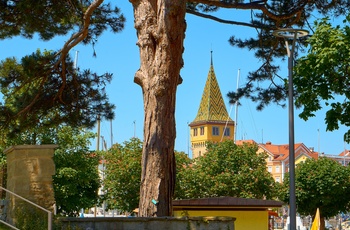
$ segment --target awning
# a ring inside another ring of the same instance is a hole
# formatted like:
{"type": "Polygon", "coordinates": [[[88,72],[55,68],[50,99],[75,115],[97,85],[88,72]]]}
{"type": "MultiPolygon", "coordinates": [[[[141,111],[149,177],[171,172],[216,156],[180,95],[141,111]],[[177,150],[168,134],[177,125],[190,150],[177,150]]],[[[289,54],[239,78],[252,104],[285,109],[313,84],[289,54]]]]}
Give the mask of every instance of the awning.
{"type": "Polygon", "coordinates": [[[274,216],[278,217],[279,216],[277,212],[269,210],[268,213],[269,216],[274,216]]]}

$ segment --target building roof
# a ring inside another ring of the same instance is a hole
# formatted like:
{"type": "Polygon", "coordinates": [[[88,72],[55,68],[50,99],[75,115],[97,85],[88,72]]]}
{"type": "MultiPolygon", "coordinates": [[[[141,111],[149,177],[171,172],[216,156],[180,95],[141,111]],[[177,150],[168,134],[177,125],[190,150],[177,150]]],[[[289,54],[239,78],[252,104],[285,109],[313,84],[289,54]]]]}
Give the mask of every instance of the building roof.
{"type": "Polygon", "coordinates": [[[349,156],[350,154],[350,150],[346,150],[346,149],[340,153],[339,156],[349,156]]]}
{"type": "Polygon", "coordinates": [[[192,123],[211,122],[209,121],[222,122],[232,122],[234,121],[230,118],[225,106],[218,82],[217,81],[213,65],[211,58],[211,63],[208,75],[202,96],[199,108],[196,117],[192,123]]]}
{"type": "Polygon", "coordinates": [[[253,199],[247,198],[229,197],[225,196],[227,197],[216,197],[206,198],[192,199],[174,200],[173,202],[173,206],[174,208],[179,207],[183,207],[185,206],[189,208],[196,207],[201,208],[205,207],[228,208],[238,207],[243,208],[249,208],[247,207],[261,208],[280,207],[285,203],[278,201],[273,200],[253,199]]]}
{"type": "MultiPolygon", "coordinates": [[[[276,145],[271,143],[272,142],[268,142],[265,144],[259,144],[259,146],[260,146],[269,152],[275,154],[282,155],[288,155],[289,153],[289,144],[276,145]]],[[[300,143],[296,143],[294,149],[296,149],[301,145],[300,143]]]]}
{"type": "Polygon", "coordinates": [[[236,140],[235,144],[237,145],[252,144],[258,144],[253,140],[236,140]]]}
{"type": "MultiPolygon", "coordinates": [[[[283,161],[288,160],[289,156],[289,144],[276,145],[271,143],[272,142],[268,142],[265,144],[259,144],[259,146],[267,152],[273,154],[274,156],[274,160],[281,161],[283,161]]],[[[295,143],[294,147],[295,151],[295,158],[297,158],[300,156],[304,154],[308,157],[317,159],[318,157],[318,153],[310,150],[302,143],[295,143]]]]}

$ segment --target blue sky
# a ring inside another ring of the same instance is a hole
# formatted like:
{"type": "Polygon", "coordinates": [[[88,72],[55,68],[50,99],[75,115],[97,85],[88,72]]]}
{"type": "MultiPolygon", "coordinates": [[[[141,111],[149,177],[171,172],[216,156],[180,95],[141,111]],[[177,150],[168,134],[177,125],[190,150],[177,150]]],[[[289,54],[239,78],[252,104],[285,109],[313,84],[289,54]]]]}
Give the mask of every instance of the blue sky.
{"type": "MultiPolygon", "coordinates": [[[[196,116],[205,83],[210,65],[210,52],[213,51],[213,62],[216,75],[228,111],[231,111],[231,118],[235,119],[235,108],[228,104],[227,92],[236,90],[238,72],[240,68],[240,85],[244,84],[248,72],[256,69],[260,64],[252,52],[232,47],[228,42],[229,37],[233,35],[244,38],[255,33],[255,29],[227,25],[190,15],[186,15],[187,27],[185,42],[184,61],[184,68],[180,71],[184,82],[178,86],[176,110],[176,122],[177,134],[175,147],[176,151],[183,151],[191,155],[189,141],[189,129],[188,125],[196,116]]],[[[107,147],[116,142],[121,143],[135,136],[143,140],[143,102],[141,88],[133,82],[134,75],[139,67],[139,52],[136,44],[137,38],[133,23],[132,5],[127,1],[119,1],[119,6],[127,19],[125,28],[121,33],[115,34],[105,32],[95,46],[97,57],[92,57],[93,51],[92,47],[79,45],[71,51],[72,57],[78,50],[78,66],[83,69],[89,68],[98,73],[108,72],[113,73],[113,81],[107,88],[107,92],[112,103],[116,104],[115,119],[112,123],[112,130],[110,121],[101,121],[101,132],[107,143],[107,147]]],[[[238,110],[237,128],[237,139],[252,139],[259,143],[270,141],[274,144],[288,144],[288,110],[272,105],[261,111],[256,111],[256,104],[244,98],[238,110]]],[[[315,118],[311,118],[305,122],[297,117],[299,111],[295,110],[295,143],[303,142],[307,147],[314,147],[315,151],[319,151],[328,154],[338,154],[349,146],[343,143],[343,134],[347,129],[343,127],[333,132],[326,132],[326,127],[324,123],[324,111],[319,112],[315,118]]],[[[57,50],[62,46],[67,37],[59,37],[47,42],[40,41],[37,37],[30,41],[16,36],[16,38],[0,41],[0,60],[13,56],[19,59],[23,56],[31,53],[37,49],[57,50]]],[[[219,11],[216,15],[232,20],[242,18],[249,20],[250,11],[229,10],[231,11],[219,11]]],[[[287,62],[281,62],[282,75],[287,76],[287,62]]],[[[96,139],[90,148],[96,148],[96,139]]]]}

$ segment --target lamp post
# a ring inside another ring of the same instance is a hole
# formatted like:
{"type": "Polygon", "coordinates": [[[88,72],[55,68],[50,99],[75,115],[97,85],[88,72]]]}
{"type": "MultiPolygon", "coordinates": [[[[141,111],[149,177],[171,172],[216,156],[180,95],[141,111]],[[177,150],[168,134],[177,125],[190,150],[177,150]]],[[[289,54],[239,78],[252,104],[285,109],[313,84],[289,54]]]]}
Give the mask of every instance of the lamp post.
{"type": "Polygon", "coordinates": [[[296,207],[295,184],[295,154],[294,143],[295,145],[294,136],[294,110],[293,87],[293,57],[295,46],[296,40],[301,37],[307,36],[308,32],[307,30],[288,28],[284,28],[273,31],[273,35],[277,37],[281,37],[285,39],[286,46],[288,58],[288,100],[289,106],[288,110],[289,120],[289,165],[290,185],[289,183],[290,197],[289,202],[290,206],[289,215],[290,221],[289,230],[296,230],[296,207]],[[292,47],[290,51],[288,40],[292,40],[292,47]]]}

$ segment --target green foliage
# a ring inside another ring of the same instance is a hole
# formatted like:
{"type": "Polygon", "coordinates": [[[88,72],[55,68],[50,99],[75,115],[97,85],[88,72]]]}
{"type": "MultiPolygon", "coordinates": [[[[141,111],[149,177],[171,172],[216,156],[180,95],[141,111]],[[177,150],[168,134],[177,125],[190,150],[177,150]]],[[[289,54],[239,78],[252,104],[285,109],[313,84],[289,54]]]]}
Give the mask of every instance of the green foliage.
{"type": "Polygon", "coordinates": [[[179,186],[182,191],[177,193],[176,198],[197,198],[208,197],[231,196],[235,197],[267,199],[273,198],[275,194],[274,187],[275,182],[266,169],[266,154],[257,154],[257,145],[249,145],[237,146],[231,140],[219,143],[208,143],[207,148],[207,153],[202,157],[196,158],[190,167],[186,167],[183,171],[179,172],[181,180],[179,186]]]}
{"type": "Polygon", "coordinates": [[[39,50],[31,55],[23,57],[19,64],[16,59],[10,58],[0,62],[0,86],[1,92],[4,96],[4,101],[0,108],[0,124],[3,132],[7,133],[10,139],[14,139],[18,133],[23,133],[27,132],[34,136],[40,132],[43,143],[50,139],[49,130],[63,123],[75,127],[92,127],[95,123],[98,115],[111,119],[113,115],[114,106],[108,102],[108,98],[105,91],[105,85],[111,81],[112,74],[98,75],[87,70],[80,71],[73,68],[73,62],[67,57],[66,70],[66,77],[63,79],[61,74],[62,68],[52,68],[59,59],[53,52],[46,51],[42,53],[39,50]]]}
{"type": "Polygon", "coordinates": [[[39,209],[35,207],[30,204],[24,203],[19,203],[16,207],[14,213],[15,211],[16,223],[16,228],[23,230],[31,230],[35,229],[40,230],[44,230],[48,229],[48,214],[42,210],[39,209]]]}
{"type": "MultiPolygon", "coordinates": [[[[315,116],[315,112],[323,108],[327,108],[325,119],[327,126],[327,130],[332,131],[339,128],[339,124],[347,126],[350,126],[350,117],[348,116],[350,109],[350,71],[349,67],[350,59],[350,32],[349,21],[345,19],[343,27],[332,25],[329,19],[322,19],[315,23],[316,30],[308,40],[310,48],[307,55],[299,59],[295,68],[294,79],[294,83],[297,93],[296,102],[296,106],[304,108],[300,115],[305,121],[310,117],[315,116]]],[[[344,139],[348,142],[350,141],[348,137],[350,130],[344,135],[344,139]]]]}
{"type": "MultiPolygon", "coordinates": [[[[89,0],[78,1],[78,0],[63,1],[57,0],[38,0],[34,2],[32,1],[17,1],[5,0],[1,2],[0,21],[0,40],[13,37],[14,36],[22,36],[28,38],[32,38],[35,33],[38,33],[43,40],[48,40],[58,35],[65,35],[77,28],[82,28],[84,23],[84,19],[83,15],[86,10],[93,1],[89,0]]],[[[106,4],[101,4],[93,14],[91,18],[91,28],[87,39],[85,39],[85,43],[90,42],[94,42],[103,32],[109,28],[114,32],[118,32],[123,29],[125,20],[124,16],[120,14],[120,10],[116,7],[112,8],[110,3],[106,4]]]]}
{"type": "Polygon", "coordinates": [[[176,169],[176,175],[175,188],[174,197],[177,198],[181,197],[185,197],[186,191],[187,188],[185,187],[187,183],[186,183],[188,179],[187,180],[188,175],[185,173],[187,168],[191,167],[192,161],[188,156],[187,154],[183,152],[179,152],[175,151],[176,169]]]}
{"type": "Polygon", "coordinates": [[[88,149],[90,138],[95,137],[92,133],[76,130],[67,126],[60,129],[57,136],[57,143],[60,147],[55,151],[54,160],[56,167],[56,173],[53,180],[56,204],[58,209],[58,213],[63,215],[76,216],[79,214],[79,210],[83,208],[89,208],[95,205],[98,199],[98,190],[100,186],[100,182],[98,170],[98,166],[100,157],[95,153],[91,153],[88,149]]]}
{"type": "Polygon", "coordinates": [[[12,228],[5,225],[6,224],[0,223],[0,230],[12,230],[12,228]]]}
{"type": "MultiPolygon", "coordinates": [[[[319,208],[321,217],[329,218],[336,215],[340,212],[348,211],[350,199],[350,169],[341,165],[337,162],[327,157],[321,157],[317,160],[313,159],[308,159],[303,163],[298,164],[295,171],[296,202],[297,206],[297,212],[302,215],[309,215],[313,216],[315,213],[317,208],[319,208]]],[[[284,180],[280,196],[281,200],[289,204],[289,174],[287,174],[284,180]]]]}
{"type": "Polygon", "coordinates": [[[124,212],[131,212],[138,207],[141,175],[142,142],[137,138],[133,138],[128,141],[126,141],[122,144],[115,144],[104,155],[106,162],[106,177],[104,180],[104,187],[107,193],[106,196],[108,207],[115,208],[124,212]]]}

